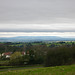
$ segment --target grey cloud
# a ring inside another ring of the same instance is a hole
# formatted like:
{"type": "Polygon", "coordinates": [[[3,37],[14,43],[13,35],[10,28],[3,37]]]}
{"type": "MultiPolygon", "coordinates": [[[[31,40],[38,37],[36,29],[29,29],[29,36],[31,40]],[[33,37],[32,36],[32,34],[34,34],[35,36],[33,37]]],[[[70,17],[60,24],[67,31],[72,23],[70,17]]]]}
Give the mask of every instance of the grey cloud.
{"type": "Polygon", "coordinates": [[[75,28],[71,29],[73,28],[69,29],[65,29],[67,28],[63,29],[38,29],[40,28],[34,29],[23,29],[25,28],[20,29],[16,28],[17,29],[0,29],[0,32],[75,32],[75,28]]]}
{"type": "Polygon", "coordinates": [[[75,3],[74,5],[75,1],[75,0],[0,0],[0,23],[23,23],[27,24],[28,23],[32,24],[34,23],[38,23],[42,24],[41,23],[45,24],[56,23],[75,23],[75,3]]]}
{"type": "Polygon", "coordinates": [[[75,32],[75,0],[0,0],[0,32],[75,32]],[[32,25],[34,24],[39,24],[37,25],[32,25]],[[66,26],[64,24],[65,22],[66,26]],[[50,25],[52,24],[53,24],[55,25],[50,25]],[[48,23],[49,25],[47,25],[48,23]],[[28,25],[29,24],[31,25],[28,25]],[[45,25],[42,25],[43,24],[45,25]]]}
{"type": "Polygon", "coordinates": [[[64,23],[60,24],[62,23],[59,23],[55,24],[0,24],[0,32],[75,32],[75,25],[73,24],[68,24],[64,23]]]}
{"type": "Polygon", "coordinates": [[[75,25],[74,24],[70,24],[62,23],[64,24],[58,23],[60,24],[56,23],[58,24],[0,24],[0,32],[70,32],[68,31],[73,32],[75,32],[75,25]]]}

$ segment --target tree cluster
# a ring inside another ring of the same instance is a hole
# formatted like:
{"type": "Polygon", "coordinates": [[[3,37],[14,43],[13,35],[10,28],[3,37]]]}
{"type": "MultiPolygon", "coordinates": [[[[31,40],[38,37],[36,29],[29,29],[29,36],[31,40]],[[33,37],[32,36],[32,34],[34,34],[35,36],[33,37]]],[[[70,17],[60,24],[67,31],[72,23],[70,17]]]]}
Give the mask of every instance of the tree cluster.
{"type": "Polygon", "coordinates": [[[48,51],[46,57],[45,62],[45,66],[56,66],[65,65],[74,64],[75,62],[75,46],[72,47],[62,46],[61,47],[53,48],[48,51]]]}

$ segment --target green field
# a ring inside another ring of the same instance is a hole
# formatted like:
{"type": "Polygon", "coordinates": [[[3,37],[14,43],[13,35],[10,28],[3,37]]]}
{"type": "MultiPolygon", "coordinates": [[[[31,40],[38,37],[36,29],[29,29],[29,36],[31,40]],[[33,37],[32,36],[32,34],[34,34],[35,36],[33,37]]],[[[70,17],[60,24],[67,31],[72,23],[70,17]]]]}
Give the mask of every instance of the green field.
{"type": "Polygon", "coordinates": [[[51,67],[37,68],[28,69],[16,70],[11,71],[11,70],[1,72],[0,70],[0,75],[75,75],[75,65],[69,65],[67,66],[59,66],[51,67]]]}

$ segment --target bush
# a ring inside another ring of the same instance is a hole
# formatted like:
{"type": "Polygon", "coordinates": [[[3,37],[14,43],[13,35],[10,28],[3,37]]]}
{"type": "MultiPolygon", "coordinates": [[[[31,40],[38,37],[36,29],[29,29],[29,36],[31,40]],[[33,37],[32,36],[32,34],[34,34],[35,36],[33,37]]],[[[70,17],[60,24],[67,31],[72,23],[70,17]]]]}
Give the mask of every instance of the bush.
{"type": "Polygon", "coordinates": [[[9,65],[9,61],[7,60],[3,60],[1,61],[0,62],[0,66],[8,66],[9,65]]]}
{"type": "Polygon", "coordinates": [[[20,52],[16,52],[12,54],[10,58],[10,62],[9,60],[10,65],[22,65],[23,64],[23,60],[22,56],[20,52]]]}
{"type": "Polygon", "coordinates": [[[45,61],[45,66],[55,66],[64,65],[68,64],[66,65],[74,63],[75,61],[75,48],[73,47],[69,48],[71,47],[61,46],[63,47],[53,48],[47,52],[46,58],[45,61]]]}

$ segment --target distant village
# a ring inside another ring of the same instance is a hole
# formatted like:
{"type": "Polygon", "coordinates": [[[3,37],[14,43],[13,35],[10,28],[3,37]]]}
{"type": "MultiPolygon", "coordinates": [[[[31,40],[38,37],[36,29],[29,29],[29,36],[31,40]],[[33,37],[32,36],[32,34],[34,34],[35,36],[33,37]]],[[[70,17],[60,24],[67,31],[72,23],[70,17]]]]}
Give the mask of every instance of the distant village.
{"type": "MultiPolygon", "coordinates": [[[[1,53],[0,54],[0,58],[3,57],[6,59],[10,59],[11,56],[14,52],[10,51],[9,52],[6,45],[5,48],[5,52],[1,53]]],[[[21,54],[21,56],[28,55],[29,55],[29,51],[25,51],[25,47],[24,46],[23,51],[17,51],[19,50],[15,51],[16,52],[20,52],[21,54]]]]}
{"type": "MultiPolygon", "coordinates": [[[[5,52],[1,54],[0,53],[0,57],[10,58],[10,56],[14,53],[12,52],[5,52]]],[[[25,51],[24,51],[21,52],[22,56],[27,54],[26,53],[25,51]]],[[[29,52],[27,52],[27,53],[28,53],[29,52]]]]}

